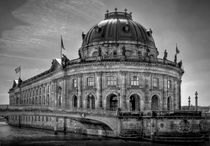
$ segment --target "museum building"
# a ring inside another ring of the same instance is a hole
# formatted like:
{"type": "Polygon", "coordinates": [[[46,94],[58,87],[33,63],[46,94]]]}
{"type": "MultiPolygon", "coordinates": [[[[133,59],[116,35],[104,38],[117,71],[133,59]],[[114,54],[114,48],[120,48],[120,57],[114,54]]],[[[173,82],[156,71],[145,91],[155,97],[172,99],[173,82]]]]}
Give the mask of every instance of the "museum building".
{"type": "MultiPolygon", "coordinates": [[[[132,13],[128,13],[126,8],[124,12],[120,12],[115,9],[114,12],[107,11],[104,19],[95,25],[86,33],[82,33],[82,44],[78,51],[78,59],[69,59],[64,55],[59,59],[53,59],[51,67],[46,71],[26,80],[22,81],[21,79],[15,80],[12,87],[9,91],[10,108],[20,112],[9,115],[9,123],[12,125],[21,125],[58,130],[70,131],[81,133],[118,137],[128,137],[144,135],[159,132],[177,132],[177,127],[186,126],[186,121],[183,122],[183,117],[176,117],[176,122],[173,118],[167,119],[154,119],[154,112],[163,112],[160,114],[173,112],[181,110],[181,88],[182,76],[184,72],[182,68],[182,61],[178,62],[176,54],[173,62],[167,59],[167,51],[165,51],[162,58],[158,57],[159,53],[152,35],[152,30],[146,28],[132,19],[132,13]]],[[[199,131],[198,125],[201,121],[198,119],[193,120],[193,115],[190,122],[194,127],[195,131],[199,131]]]]}
{"type": "Polygon", "coordinates": [[[122,111],[134,111],[157,110],[178,110],[181,106],[180,97],[181,78],[184,71],[178,63],[167,60],[167,58],[158,58],[159,54],[152,36],[152,30],[145,28],[137,22],[133,21],[131,13],[123,12],[106,12],[104,20],[93,26],[86,34],[82,34],[83,43],[79,51],[79,58],[74,60],[69,60],[64,54],[62,60],[54,59],[50,69],[42,73],[22,82],[19,78],[19,84],[16,80],[9,92],[10,96],[10,105],[15,105],[26,106],[30,105],[39,106],[49,106],[74,110],[77,109],[88,109],[95,110],[100,109],[114,111],[118,109],[122,111]]]}

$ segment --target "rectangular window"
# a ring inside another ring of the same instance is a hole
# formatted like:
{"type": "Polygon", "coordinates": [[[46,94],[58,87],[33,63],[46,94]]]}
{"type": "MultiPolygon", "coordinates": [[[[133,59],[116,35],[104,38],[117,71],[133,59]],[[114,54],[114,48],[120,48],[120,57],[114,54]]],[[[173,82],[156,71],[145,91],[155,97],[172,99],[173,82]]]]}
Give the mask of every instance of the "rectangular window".
{"type": "Polygon", "coordinates": [[[50,87],[48,84],[47,89],[47,93],[49,93],[50,87]]]}
{"type": "Polygon", "coordinates": [[[108,76],[107,79],[107,85],[112,85],[110,86],[114,85],[117,85],[117,78],[114,76],[108,76]]]}
{"type": "Polygon", "coordinates": [[[169,81],[168,79],[167,84],[168,89],[171,89],[172,87],[172,83],[170,79],[169,81]]]}
{"type": "Polygon", "coordinates": [[[157,78],[153,78],[153,87],[158,88],[159,86],[159,79],[157,78]]]}
{"type": "Polygon", "coordinates": [[[94,86],[94,78],[92,77],[88,77],[87,80],[87,86],[94,86]]]}
{"type": "Polygon", "coordinates": [[[73,87],[76,88],[77,86],[77,79],[73,79],[73,87]]]}
{"type": "Polygon", "coordinates": [[[137,76],[132,76],[131,79],[131,85],[134,86],[139,86],[139,77],[137,76]]]}

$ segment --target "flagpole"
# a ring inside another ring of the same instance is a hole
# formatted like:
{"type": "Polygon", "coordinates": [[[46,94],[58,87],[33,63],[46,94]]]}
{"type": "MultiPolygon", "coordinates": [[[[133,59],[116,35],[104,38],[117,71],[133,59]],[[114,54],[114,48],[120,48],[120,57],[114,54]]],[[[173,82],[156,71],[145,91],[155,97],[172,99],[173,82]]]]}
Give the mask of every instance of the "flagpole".
{"type": "Polygon", "coordinates": [[[19,77],[21,80],[21,65],[20,67],[19,77]]]}
{"type": "Polygon", "coordinates": [[[61,44],[60,55],[61,61],[62,59],[62,48],[63,50],[62,45],[62,34],[61,37],[61,44]]]}

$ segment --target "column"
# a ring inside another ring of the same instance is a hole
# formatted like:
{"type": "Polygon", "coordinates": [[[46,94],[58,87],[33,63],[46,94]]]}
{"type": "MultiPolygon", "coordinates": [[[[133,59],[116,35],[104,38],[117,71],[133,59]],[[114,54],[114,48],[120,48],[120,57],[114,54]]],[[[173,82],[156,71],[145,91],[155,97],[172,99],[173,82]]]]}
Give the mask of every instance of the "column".
{"type": "Polygon", "coordinates": [[[54,120],[54,134],[57,135],[58,125],[58,117],[55,117],[54,120]]]}
{"type": "Polygon", "coordinates": [[[82,75],[80,75],[82,74],[78,75],[78,102],[79,100],[78,106],[79,108],[83,108],[83,104],[82,95],[82,75]]]}
{"type": "MultiPolygon", "coordinates": [[[[167,81],[167,77],[164,76],[163,79],[163,110],[167,110],[167,101],[166,103],[168,96],[168,92],[167,81]]],[[[173,100],[172,98],[171,100],[173,100]]]]}
{"type": "Polygon", "coordinates": [[[180,82],[178,84],[178,92],[179,96],[178,97],[179,101],[179,105],[178,106],[180,111],[181,109],[181,81],[182,83],[181,79],[180,82]]]}
{"type": "Polygon", "coordinates": [[[56,107],[56,84],[54,80],[51,84],[49,84],[50,88],[49,95],[50,93],[49,101],[50,99],[50,104],[52,107],[56,107]]]}
{"type": "Polygon", "coordinates": [[[195,109],[197,112],[198,108],[198,94],[196,90],[195,95],[195,109]]]}
{"type": "Polygon", "coordinates": [[[188,110],[190,110],[191,101],[191,97],[189,95],[188,100],[188,110]]]}
{"type": "Polygon", "coordinates": [[[146,77],[145,80],[145,98],[144,109],[146,110],[150,110],[151,109],[150,96],[150,89],[149,91],[151,84],[150,86],[151,82],[151,78],[149,74],[144,76],[146,77]]]}
{"type": "Polygon", "coordinates": [[[127,109],[126,100],[126,72],[120,72],[120,79],[119,77],[120,81],[120,84],[121,82],[120,87],[121,88],[120,95],[120,107],[122,111],[127,109]]]}
{"type": "Polygon", "coordinates": [[[67,79],[68,78],[64,77],[62,83],[62,94],[61,92],[62,96],[61,94],[62,100],[62,108],[65,108],[66,107],[67,99],[68,98],[67,95],[67,79]]]}
{"type": "Polygon", "coordinates": [[[96,99],[96,107],[97,109],[101,109],[103,107],[102,102],[102,73],[100,72],[98,73],[96,73],[96,89],[97,87],[96,96],[97,96],[96,99]]]}

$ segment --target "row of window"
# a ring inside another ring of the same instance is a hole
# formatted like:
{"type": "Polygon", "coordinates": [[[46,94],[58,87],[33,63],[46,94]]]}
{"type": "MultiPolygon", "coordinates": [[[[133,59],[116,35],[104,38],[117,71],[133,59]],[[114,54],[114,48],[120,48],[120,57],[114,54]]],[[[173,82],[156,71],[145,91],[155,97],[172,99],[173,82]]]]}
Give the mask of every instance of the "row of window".
{"type": "Polygon", "coordinates": [[[48,96],[43,95],[43,96],[28,98],[21,99],[18,97],[14,98],[10,98],[10,104],[13,105],[23,104],[24,105],[49,105],[49,94],[46,95],[48,96]]]}
{"type": "Polygon", "coordinates": [[[47,87],[46,89],[44,85],[39,86],[41,87],[33,87],[33,88],[22,91],[21,92],[21,97],[25,98],[30,97],[32,97],[44,95],[49,93],[50,91],[50,86],[49,85],[45,86],[47,87]]]}
{"type": "MultiPolygon", "coordinates": [[[[107,85],[110,86],[116,86],[117,84],[117,77],[115,76],[107,76],[107,85]]],[[[140,84],[140,80],[139,76],[132,76],[130,80],[130,85],[133,86],[139,86],[140,84]]],[[[95,82],[94,77],[88,77],[87,80],[87,86],[94,86],[95,84],[95,82]]],[[[155,77],[153,79],[153,87],[158,88],[159,86],[159,78],[155,77]]],[[[170,89],[172,88],[172,82],[171,80],[167,80],[167,88],[170,89]]],[[[76,88],[78,84],[77,83],[77,79],[73,79],[73,87],[76,88]]]]}
{"type": "MultiPolygon", "coordinates": [[[[159,78],[154,77],[153,80],[153,87],[155,88],[159,88],[159,78]]],[[[171,80],[167,80],[167,89],[172,89],[172,81],[171,80]]]]}

